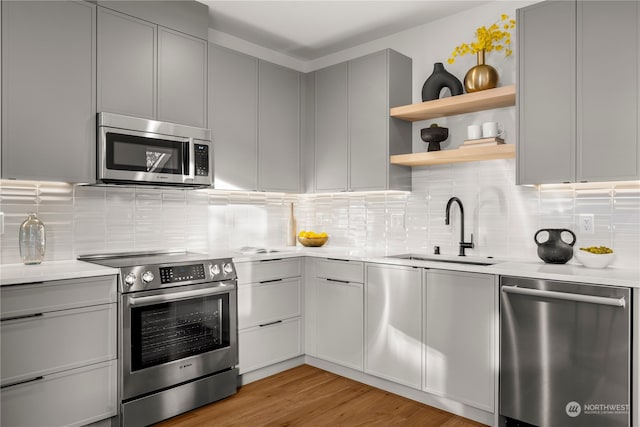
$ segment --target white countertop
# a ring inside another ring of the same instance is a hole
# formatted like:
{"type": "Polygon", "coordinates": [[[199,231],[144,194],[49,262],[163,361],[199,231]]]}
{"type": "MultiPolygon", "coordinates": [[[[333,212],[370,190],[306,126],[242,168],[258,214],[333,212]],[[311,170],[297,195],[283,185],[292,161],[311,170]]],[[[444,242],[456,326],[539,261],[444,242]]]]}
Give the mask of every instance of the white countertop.
{"type": "Polygon", "coordinates": [[[64,261],[45,261],[40,264],[33,265],[15,264],[6,264],[0,265],[0,286],[55,280],[111,275],[119,273],[117,269],[97,265],[80,261],[72,260],[66,260],[64,261]]]}
{"type": "MultiPolygon", "coordinates": [[[[234,263],[305,256],[325,258],[335,258],[358,261],[413,266],[417,267],[533,278],[640,288],[640,270],[612,268],[596,269],[587,268],[577,264],[570,263],[562,265],[546,264],[541,261],[501,260],[493,260],[496,264],[487,266],[388,258],[389,254],[381,251],[334,247],[308,248],[298,246],[275,248],[277,252],[255,254],[230,250],[211,252],[210,257],[233,257],[234,263]]],[[[37,265],[9,264],[0,265],[0,286],[25,283],[118,274],[117,269],[75,260],[47,261],[37,265]]],[[[443,259],[457,259],[454,257],[441,255],[443,259]]],[[[477,257],[469,257],[469,259],[480,259],[477,257]]]]}

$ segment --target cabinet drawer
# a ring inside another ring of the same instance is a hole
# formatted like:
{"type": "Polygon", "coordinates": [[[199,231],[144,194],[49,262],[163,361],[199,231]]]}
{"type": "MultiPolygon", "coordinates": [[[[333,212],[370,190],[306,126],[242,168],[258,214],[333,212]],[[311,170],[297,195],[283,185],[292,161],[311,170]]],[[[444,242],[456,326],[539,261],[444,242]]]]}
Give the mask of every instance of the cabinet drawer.
{"type": "Polygon", "coordinates": [[[302,354],[302,324],[300,318],[295,318],[275,324],[262,327],[257,327],[243,330],[239,332],[239,368],[240,374],[264,367],[298,356],[302,354]]]}
{"type": "Polygon", "coordinates": [[[77,279],[53,281],[0,287],[0,311],[3,318],[35,313],[41,313],[84,306],[104,304],[116,302],[117,294],[117,282],[116,275],[77,279]]]}
{"type": "Polygon", "coordinates": [[[235,264],[239,285],[251,283],[255,283],[272,280],[296,277],[301,275],[301,258],[293,258],[291,259],[280,259],[259,261],[235,264]]]}
{"type": "Polygon", "coordinates": [[[292,317],[300,316],[301,312],[301,282],[299,278],[287,279],[238,287],[238,328],[242,329],[292,317]]]}
{"type": "Polygon", "coordinates": [[[117,364],[115,360],[50,375],[33,381],[1,389],[1,425],[10,427],[59,426],[80,426],[111,417],[116,415],[116,392],[117,364]]]}
{"type": "Polygon", "coordinates": [[[47,313],[34,317],[2,321],[0,332],[2,385],[4,385],[81,366],[116,359],[116,303],[102,305],[47,313]]]}
{"type": "Polygon", "coordinates": [[[363,262],[335,259],[322,259],[318,261],[317,276],[321,278],[338,280],[351,282],[364,283],[364,269],[363,262]]]}

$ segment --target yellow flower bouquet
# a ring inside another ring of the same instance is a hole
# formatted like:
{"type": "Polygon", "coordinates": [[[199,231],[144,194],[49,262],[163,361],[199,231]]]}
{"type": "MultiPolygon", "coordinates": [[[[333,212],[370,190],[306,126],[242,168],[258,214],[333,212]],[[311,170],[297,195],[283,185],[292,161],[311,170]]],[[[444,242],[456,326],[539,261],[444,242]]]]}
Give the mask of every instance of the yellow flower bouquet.
{"type": "Polygon", "coordinates": [[[510,19],[507,14],[502,14],[500,20],[488,27],[484,26],[477,28],[475,35],[476,40],[470,43],[464,43],[456,47],[448,60],[448,64],[454,64],[456,56],[462,56],[468,54],[475,54],[483,51],[487,52],[496,51],[500,52],[504,51],[506,57],[510,56],[513,52],[511,48],[511,30],[515,28],[516,22],[514,19],[510,19]]]}

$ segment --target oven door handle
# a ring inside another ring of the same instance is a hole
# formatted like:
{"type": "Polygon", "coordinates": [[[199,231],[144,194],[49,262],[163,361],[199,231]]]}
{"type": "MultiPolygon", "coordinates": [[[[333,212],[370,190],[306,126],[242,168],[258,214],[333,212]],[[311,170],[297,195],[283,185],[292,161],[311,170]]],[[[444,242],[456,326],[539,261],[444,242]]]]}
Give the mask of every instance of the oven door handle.
{"type": "Polygon", "coordinates": [[[215,288],[211,288],[196,290],[186,291],[157,295],[138,297],[130,296],[128,300],[129,305],[134,306],[139,306],[176,301],[189,298],[206,296],[229,292],[230,288],[223,284],[215,288]]]}
{"type": "Polygon", "coordinates": [[[618,298],[603,297],[554,291],[543,290],[527,288],[521,288],[517,286],[503,286],[501,291],[508,293],[555,299],[604,305],[619,307],[626,307],[626,302],[624,297],[618,298]]]}

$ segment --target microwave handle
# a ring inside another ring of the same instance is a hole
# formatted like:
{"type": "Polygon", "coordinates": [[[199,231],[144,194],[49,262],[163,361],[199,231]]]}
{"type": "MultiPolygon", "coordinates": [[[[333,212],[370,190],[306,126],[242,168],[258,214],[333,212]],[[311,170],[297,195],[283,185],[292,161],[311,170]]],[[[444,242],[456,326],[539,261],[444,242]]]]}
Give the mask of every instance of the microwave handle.
{"type": "Polygon", "coordinates": [[[195,178],[195,144],[194,140],[190,138],[188,141],[189,141],[189,174],[187,180],[192,182],[195,178]]]}

